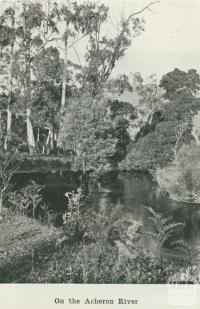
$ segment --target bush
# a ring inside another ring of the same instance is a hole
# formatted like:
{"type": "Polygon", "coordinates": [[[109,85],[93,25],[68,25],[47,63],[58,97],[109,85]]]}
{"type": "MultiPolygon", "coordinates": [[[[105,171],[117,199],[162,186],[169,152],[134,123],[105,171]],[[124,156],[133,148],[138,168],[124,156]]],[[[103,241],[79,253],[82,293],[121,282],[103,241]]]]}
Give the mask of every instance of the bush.
{"type": "Polygon", "coordinates": [[[31,183],[22,189],[18,191],[11,192],[9,196],[9,201],[12,206],[13,210],[18,211],[22,214],[30,216],[34,218],[44,215],[45,211],[47,211],[47,208],[43,200],[41,193],[41,191],[44,187],[44,186],[37,184],[33,181],[31,181],[31,183]]]}
{"type": "Polygon", "coordinates": [[[189,203],[200,204],[200,181],[199,183],[200,175],[200,146],[193,143],[190,145],[184,145],[177,151],[176,156],[174,161],[166,167],[157,170],[155,174],[156,181],[157,181],[161,189],[169,193],[171,199],[176,201],[189,203]]]}

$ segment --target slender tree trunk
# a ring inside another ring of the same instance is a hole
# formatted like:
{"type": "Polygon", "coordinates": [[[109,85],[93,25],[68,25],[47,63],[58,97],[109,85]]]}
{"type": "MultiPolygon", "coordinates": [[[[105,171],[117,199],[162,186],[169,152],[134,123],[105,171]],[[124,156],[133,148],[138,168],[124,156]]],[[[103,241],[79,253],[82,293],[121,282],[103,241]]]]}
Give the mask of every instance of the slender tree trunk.
{"type": "MultiPolygon", "coordinates": [[[[26,78],[27,80],[26,85],[27,83],[27,87],[26,91],[27,95],[26,97],[27,101],[26,115],[27,127],[27,140],[29,148],[29,151],[32,156],[35,153],[36,149],[36,145],[35,140],[32,123],[31,120],[31,111],[30,102],[31,98],[30,83],[30,67],[27,72],[26,78]]],[[[29,67],[29,64],[28,65],[29,67]]]]}
{"type": "Polygon", "coordinates": [[[27,140],[29,148],[29,151],[31,155],[33,155],[35,151],[35,147],[36,147],[34,135],[33,129],[30,117],[31,116],[31,112],[30,108],[27,108],[26,111],[26,115],[27,131],[27,140]]]}
{"type": "Polygon", "coordinates": [[[12,115],[9,105],[6,112],[7,112],[7,126],[5,139],[4,144],[4,150],[7,151],[8,147],[8,142],[10,141],[11,137],[11,127],[12,119],[12,115]]]}
{"type": "Polygon", "coordinates": [[[0,195],[0,223],[2,220],[2,214],[3,200],[3,195],[1,190],[0,195]]]}
{"type": "Polygon", "coordinates": [[[5,130],[3,121],[2,116],[2,111],[0,111],[0,145],[2,145],[2,147],[5,151],[6,147],[6,141],[5,130]]]}
{"type": "Polygon", "coordinates": [[[10,106],[8,106],[7,111],[7,132],[8,140],[10,140],[11,136],[11,131],[12,117],[12,112],[11,114],[10,106]]]}
{"type": "Polygon", "coordinates": [[[46,146],[48,146],[51,136],[51,132],[49,128],[48,135],[46,141],[46,146]]]}
{"type": "Polygon", "coordinates": [[[0,109],[0,143],[3,135],[2,121],[2,112],[0,109]]]}
{"type": "Polygon", "coordinates": [[[10,68],[10,72],[9,81],[10,85],[8,101],[7,108],[7,125],[6,136],[4,146],[4,147],[7,152],[8,144],[8,143],[11,139],[11,132],[12,120],[11,103],[12,99],[13,83],[13,59],[14,47],[14,43],[12,43],[11,50],[10,68]]]}
{"type": "Polygon", "coordinates": [[[62,85],[62,89],[61,106],[61,116],[64,112],[65,107],[66,93],[66,86],[67,70],[68,54],[68,24],[66,21],[66,27],[65,32],[66,32],[65,36],[65,40],[64,57],[64,64],[63,68],[62,85]]]}
{"type": "Polygon", "coordinates": [[[53,136],[53,132],[51,132],[50,145],[51,149],[53,150],[54,149],[53,136]]]}
{"type": "Polygon", "coordinates": [[[52,125],[49,129],[49,130],[46,142],[47,152],[48,155],[51,148],[52,151],[54,148],[54,139],[53,141],[54,136],[53,132],[53,128],[52,125]]]}
{"type": "Polygon", "coordinates": [[[57,133],[54,132],[53,135],[53,149],[57,149],[57,133]]]}
{"type": "MultiPolygon", "coordinates": [[[[62,115],[63,115],[65,110],[66,92],[66,87],[67,71],[68,53],[68,22],[66,22],[65,34],[64,49],[64,61],[62,79],[62,91],[61,100],[60,113],[59,128],[58,132],[60,132],[60,130],[62,119],[62,115]]],[[[57,141],[56,144],[57,146],[57,141]]]]}
{"type": "Polygon", "coordinates": [[[37,135],[37,143],[39,143],[40,139],[40,128],[38,126],[37,135]]]}
{"type": "Polygon", "coordinates": [[[26,107],[26,111],[27,131],[27,140],[30,154],[32,155],[34,154],[36,150],[36,146],[34,134],[31,119],[31,74],[30,45],[30,39],[31,41],[30,34],[29,30],[27,29],[26,18],[26,5],[24,2],[24,17],[23,22],[24,38],[25,58],[25,89],[26,107]]]}

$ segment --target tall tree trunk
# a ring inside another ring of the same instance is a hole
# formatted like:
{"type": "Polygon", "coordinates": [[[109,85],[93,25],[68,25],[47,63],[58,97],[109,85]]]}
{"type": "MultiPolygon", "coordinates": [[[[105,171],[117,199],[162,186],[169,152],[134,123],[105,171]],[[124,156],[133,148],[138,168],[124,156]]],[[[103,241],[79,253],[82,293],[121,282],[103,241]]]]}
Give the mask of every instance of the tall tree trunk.
{"type": "Polygon", "coordinates": [[[37,143],[39,143],[40,139],[40,128],[38,126],[37,135],[37,143]]]}
{"type": "Polygon", "coordinates": [[[5,150],[5,140],[4,131],[4,127],[2,117],[2,112],[0,109],[0,146],[4,145],[3,146],[5,150]]]}
{"type": "Polygon", "coordinates": [[[25,89],[26,107],[26,111],[27,131],[27,140],[30,154],[32,155],[34,154],[36,150],[36,146],[31,119],[31,67],[30,46],[30,41],[31,39],[30,34],[30,30],[27,29],[26,13],[26,9],[27,5],[25,2],[23,6],[24,14],[23,22],[24,38],[25,58],[25,89]]]}
{"type": "Polygon", "coordinates": [[[53,136],[54,136],[53,131],[53,127],[52,125],[49,129],[49,130],[46,142],[47,154],[49,154],[51,148],[52,151],[54,149],[53,136]]]}
{"type": "Polygon", "coordinates": [[[66,93],[66,86],[67,70],[68,54],[68,22],[66,22],[65,36],[65,40],[64,57],[64,64],[63,68],[62,85],[62,89],[61,106],[61,116],[64,112],[65,107],[66,93]]]}
{"type": "Polygon", "coordinates": [[[7,111],[7,121],[6,134],[4,144],[4,150],[7,151],[8,147],[8,142],[10,141],[11,137],[11,127],[12,119],[12,115],[9,104],[8,106],[7,109],[6,113],[7,111]]]}
{"type": "Polygon", "coordinates": [[[13,42],[11,46],[11,53],[10,66],[10,70],[9,83],[10,85],[8,101],[7,106],[7,125],[6,136],[4,146],[4,147],[7,152],[8,144],[8,143],[11,139],[11,132],[12,120],[11,103],[12,99],[13,83],[13,66],[14,42],[13,42]]]}
{"type": "Polygon", "coordinates": [[[53,149],[57,149],[57,133],[54,132],[53,135],[53,149]]]}
{"type": "Polygon", "coordinates": [[[26,114],[27,130],[27,140],[29,148],[29,151],[31,155],[33,155],[35,151],[36,146],[35,141],[35,139],[32,125],[30,117],[31,113],[31,112],[30,108],[27,108],[26,110],[26,114]]]}
{"type": "Polygon", "coordinates": [[[3,132],[2,119],[2,112],[0,109],[0,143],[3,136],[3,132]]]}
{"type": "Polygon", "coordinates": [[[7,132],[8,140],[10,140],[11,136],[11,129],[12,119],[12,115],[10,107],[10,104],[7,109],[7,132]]]}
{"type": "Polygon", "coordinates": [[[0,223],[2,220],[2,214],[3,200],[3,195],[1,190],[0,195],[0,223]]]}

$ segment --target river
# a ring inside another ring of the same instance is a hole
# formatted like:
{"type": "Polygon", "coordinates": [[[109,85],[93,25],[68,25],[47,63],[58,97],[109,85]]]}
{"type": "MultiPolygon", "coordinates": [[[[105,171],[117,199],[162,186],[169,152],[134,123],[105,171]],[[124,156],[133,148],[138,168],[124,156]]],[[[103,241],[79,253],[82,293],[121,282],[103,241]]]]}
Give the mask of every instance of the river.
{"type": "MultiPolygon", "coordinates": [[[[111,204],[113,208],[119,201],[127,212],[132,213],[135,219],[143,225],[146,231],[152,230],[152,224],[149,218],[149,211],[143,206],[150,206],[156,211],[162,213],[166,216],[171,216],[175,222],[181,222],[185,224],[184,228],[182,230],[177,236],[177,238],[182,238],[192,244],[196,247],[200,245],[200,205],[195,205],[175,202],[170,199],[167,194],[160,194],[158,187],[150,175],[143,172],[134,172],[120,173],[114,172],[106,175],[98,185],[94,187],[94,188],[87,200],[87,207],[91,208],[97,212],[104,212],[111,204]]],[[[20,184],[27,184],[28,180],[33,179],[39,183],[47,185],[43,191],[43,195],[46,202],[58,213],[63,211],[67,206],[67,201],[64,195],[66,191],[71,191],[77,182],[77,177],[74,176],[72,172],[67,172],[60,175],[59,173],[51,174],[28,174],[20,175],[20,184]]]]}

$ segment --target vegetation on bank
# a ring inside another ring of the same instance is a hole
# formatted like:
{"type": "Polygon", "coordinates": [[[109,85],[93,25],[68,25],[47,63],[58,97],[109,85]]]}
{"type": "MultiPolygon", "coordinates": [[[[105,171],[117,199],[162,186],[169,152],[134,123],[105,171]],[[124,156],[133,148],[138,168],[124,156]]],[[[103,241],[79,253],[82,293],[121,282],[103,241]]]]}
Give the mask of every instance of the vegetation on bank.
{"type": "Polygon", "coordinates": [[[22,213],[7,209],[4,209],[3,214],[3,220],[0,224],[1,231],[0,236],[0,283],[15,282],[19,282],[21,277],[27,275],[33,270],[38,257],[46,259],[46,256],[51,254],[56,242],[61,236],[61,231],[52,226],[43,225],[38,221],[22,214],[22,213]]]}
{"type": "MultiPolygon", "coordinates": [[[[190,70],[186,72],[176,69],[161,78],[160,87],[164,90],[163,97],[165,100],[142,126],[136,137],[130,144],[127,155],[121,164],[121,168],[127,170],[140,168],[147,169],[155,169],[158,167],[164,167],[175,159],[174,151],[185,144],[190,144],[195,141],[193,130],[193,121],[198,113],[200,108],[200,100],[198,94],[200,87],[200,75],[194,70],[190,70]]],[[[144,100],[143,96],[140,100],[144,100]]]]}
{"type": "Polygon", "coordinates": [[[71,205],[65,215],[65,220],[62,228],[57,229],[50,225],[41,225],[37,220],[25,217],[21,214],[8,211],[4,213],[5,219],[1,226],[4,231],[0,238],[0,274],[1,282],[30,283],[166,283],[174,280],[180,282],[184,276],[184,281],[196,282],[200,280],[198,271],[199,253],[191,246],[180,240],[175,243],[171,239],[177,229],[181,228],[183,224],[173,222],[171,218],[165,218],[151,209],[147,209],[150,219],[153,223],[154,232],[146,233],[142,226],[128,213],[120,205],[110,208],[106,214],[85,213],[80,210],[83,206],[80,202],[80,196],[74,195],[71,199],[71,205]],[[144,248],[144,239],[154,241],[156,250],[153,252],[144,248]],[[165,252],[166,248],[173,248],[173,255],[165,252]]]}
{"type": "Polygon", "coordinates": [[[200,164],[199,155],[200,157],[200,146],[194,143],[189,145],[184,145],[177,151],[175,155],[175,159],[167,166],[161,169],[157,169],[155,176],[157,182],[162,190],[169,193],[171,199],[179,202],[183,202],[193,204],[200,204],[200,186],[199,182],[200,164]]]}
{"type": "Polygon", "coordinates": [[[50,211],[42,199],[40,192],[41,186],[33,183],[18,192],[12,193],[7,202],[11,204],[3,210],[3,219],[1,223],[0,250],[0,274],[1,282],[32,283],[135,283],[165,283],[173,280],[181,281],[184,275],[184,281],[199,282],[199,253],[197,249],[177,237],[179,231],[184,227],[184,223],[175,223],[171,217],[165,217],[151,208],[145,207],[152,225],[151,231],[146,231],[145,227],[135,220],[133,215],[119,204],[113,205],[98,213],[88,209],[84,192],[81,187],[75,192],[66,192],[66,199],[68,205],[67,209],[63,214],[63,225],[57,229],[54,225],[56,214],[50,211]],[[145,248],[146,241],[154,243],[151,249],[145,248]]]}

